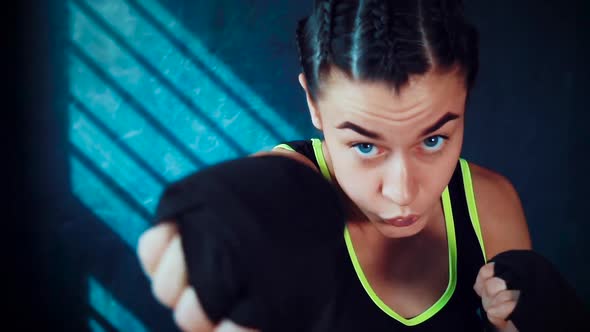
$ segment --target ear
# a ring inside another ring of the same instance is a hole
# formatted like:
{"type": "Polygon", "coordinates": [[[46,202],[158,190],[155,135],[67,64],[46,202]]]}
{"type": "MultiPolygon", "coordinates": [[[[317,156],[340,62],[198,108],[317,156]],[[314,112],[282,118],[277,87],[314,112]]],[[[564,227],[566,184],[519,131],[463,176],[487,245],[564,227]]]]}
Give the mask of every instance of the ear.
{"type": "Polygon", "coordinates": [[[302,88],[304,89],[312,123],[313,123],[314,127],[321,131],[322,129],[321,117],[316,103],[311,97],[309,89],[307,85],[307,81],[303,73],[300,73],[298,77],[299,82],[302,88]]]}

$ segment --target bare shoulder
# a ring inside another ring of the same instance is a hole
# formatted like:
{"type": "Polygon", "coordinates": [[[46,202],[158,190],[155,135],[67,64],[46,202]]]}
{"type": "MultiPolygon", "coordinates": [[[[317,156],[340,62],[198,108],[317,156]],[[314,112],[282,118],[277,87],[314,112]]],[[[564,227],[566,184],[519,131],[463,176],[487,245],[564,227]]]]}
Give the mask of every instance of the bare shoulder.
{"type": "Polygon", "coordinates": [[[277,147],[270,151],[261,151],[250,156],[255,157],[266,156],[270,155],[281,156],[293,159],[298,161],[306,165],[319,172],[317,168],[314,163],[305,156],[295,151],[291,151],[280,147],[277,147]]]}
{"type": "Polygon", "coordinates": [[[531,249],[531,241],[526,219],[520,198],[515,188],[508,178],[494,171],[470,162],[469,166],[471,173],[474,193],[477,204],[479,219],[487,257],[489,259],[501,252],[512,249],[531,249]]]}

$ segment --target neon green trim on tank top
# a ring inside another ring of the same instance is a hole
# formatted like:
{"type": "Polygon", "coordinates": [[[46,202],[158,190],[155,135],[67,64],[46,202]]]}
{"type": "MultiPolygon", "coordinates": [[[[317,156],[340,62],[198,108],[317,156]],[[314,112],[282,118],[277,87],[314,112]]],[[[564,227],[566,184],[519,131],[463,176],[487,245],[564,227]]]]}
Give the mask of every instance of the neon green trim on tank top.
{"type": "Polygon", "coordinates": [[[479,221],[476,203],[471,176],[470,169],[467,161],[461,158],[460,162],[466,198],[470,219],[477,236],[482,252],[485,261],[487,264],[487,258],[481,229],[479,221]]]}
{"type": "MultiPolygon", "coordinates": [[[[390,308],[379,298],[370,285],[360,265],[353,246],[348,227],[345,227],[344,236],[348,252],[357,276],[365,290],[374,303],[384,312],[401,323],[407,326],[415,326],[427,320],[443,308],[450,299],[456,287],[457,279],[457,252],[453,213],[448,187],[448,185],[443,192],[442,199],[447,237],[449,264],[449,281],[445,291],[438,301],[421,314],[409,319],[405,318],[390,308]]],[[[321,140],[317,139],[312,139],[315,156],[322,173],[327,179],[331,180],[331,176],[324,157],[322,147],[321,140]]]]}
{"type": "Polygon", "coordinates": [[[296,152],[292,147],[286,144],[280,144],[276,146],[273,149],[273,150],[279,148],[285,149],[292,152],[296,152]]]}
{"type": "Polygon", "coordinates": [[[330,181],[332,181],[332,178],[323,153],[322,144],[321,140],[316,138],[312,138],[312,144],[315,156],[323,176],[330,181]]]}
{"type": "MultiPolygon", "coordinates": [[[[345,241],[349,255],[356,273],[364,289],[375,304],[385,313],[394,319],[407,326],[415,326],[429,319],[442,309],[448,302],[452,296],[456,288],[457,280],[457,255],[456,238],[454,224],[454,220],[448,185],[443,192],[441,198],[442,199],[446,230],[449,262],[449,281],[446,289],[442,296],[430,307],[420,314],[410,319],[405,318],[390,308],[379,298],[370,285],[360,265],[353,246],[348,227],[345,227],[344,234],[345,241]]],[[[312,144],[317,163],[320,167],[320,171],[326,179],[332,180],[323,152],[321,140],[314,138],[312,144]]],[[[476,212],[472,215],[472,210],[475,206],[472,189],[468,191],[465,184],[466,193],[471,193],[472,206],[469,210],[473,225],[477,233],[483,251],[483,245],[476,212]]],[[[471,188],[471,179],[469,173],[465,173],[463,164],[466,162],[461,159],[462,174],[464,178],[464,183],[469,183],[469,188],[471,188]]],[[[289,146],[284,144],[288,150],[294,150],[289,146]]]]}
{"type": "Polygon", "coordinates": [[[447,186],[442,194],[442,198],[447,236],[449,263],[449,281],[446,289],[442,296],[430,307],[420,314],[410,319],[405,318],[393,310],[383,302],[373,290],[364,273],[356,255],[347,226],[345,229],[345,240],[349,255],[359,279],[366,292],[377,306],[388,315],[406,326],[415,326],[427,320],[433,316],[447,304],[451,297],[456,287],[457,279],[457,254],[456,241],[452,208],[448,188],[447,186]]]}
{"type": "MultiPolygon", "coordinates": [[[[320,169],[321,174],[331,182],[332,178],[323,153],[321,140],[316,138],[311,139],[315,157],[320,169]]],[[[279,148],[285,149],[292,152],[296,152],[292,147],[287,144],[280,144],[273,147],[273,150],[279,148]]]]}

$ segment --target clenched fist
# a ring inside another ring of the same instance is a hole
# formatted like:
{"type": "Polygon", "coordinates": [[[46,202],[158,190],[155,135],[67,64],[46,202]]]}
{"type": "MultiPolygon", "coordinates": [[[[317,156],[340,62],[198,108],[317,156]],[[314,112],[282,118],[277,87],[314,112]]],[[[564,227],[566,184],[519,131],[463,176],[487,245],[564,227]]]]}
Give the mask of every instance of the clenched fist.
{"type": "Polygon", "coordinates": [[[474,289],[481,298],[483,307],[487,315],[488,320],[498,329],[503,332],[519,331],[508,318],[517,305],[520,293],[518,290],[509,290],[504,280],[494,275],[494,263],[488,263],[481,268],[477,276],[474,289]]]}
{"type": "Polygon", "coordinates": [[[172,222],[164,222],[146,231],[139,239],[137,251],[142,267],[151,280],[152,284],[152,291],[157,300],[174,311],[174,320],[181,330],[187,332],[252,332],[256,330],[238,326],[227,319],[216,325],[209,320],[199,302],[198,297],[193,288],[188,284],[187,269],[181,244],[181,239],[176,224],[172,222]]]}

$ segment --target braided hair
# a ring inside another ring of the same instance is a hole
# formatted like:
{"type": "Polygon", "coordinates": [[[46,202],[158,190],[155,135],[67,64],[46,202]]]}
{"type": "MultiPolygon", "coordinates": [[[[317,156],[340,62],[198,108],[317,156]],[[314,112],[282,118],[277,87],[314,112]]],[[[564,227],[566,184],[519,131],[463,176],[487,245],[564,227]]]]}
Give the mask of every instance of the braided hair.
{"type": "Polygon", "coordinates": [[[408,82],[411,75],[421,75],[433,69],[445,71],[458,66],[465,78],[466,87],[469,92],[474,84],[478,69],[478,33],[474,26],[465,19],[463,2],[459,0],[315,0],[313,12],[310,16],[300,20],[297,27],[296,38],[300,64],[304,73],[313,99],[317,99],[321,92],[320,82],[334,65],[352,79],[367,81],[377,81],[389,83],[398,91],[408,82]]]}

